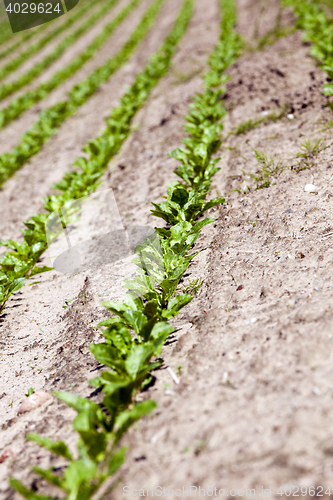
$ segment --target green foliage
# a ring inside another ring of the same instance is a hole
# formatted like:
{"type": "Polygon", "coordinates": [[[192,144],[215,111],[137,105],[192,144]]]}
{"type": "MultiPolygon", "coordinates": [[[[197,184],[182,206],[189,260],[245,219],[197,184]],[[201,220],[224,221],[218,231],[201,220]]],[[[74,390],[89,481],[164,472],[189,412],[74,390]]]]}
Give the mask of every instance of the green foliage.
{"type": "Polygon", "coordinates": [[[220,0],[221,9],[223,14],[221,29],[220,39],[209,59],[209,64],[211,69],[205,76],[205,82],[208,89],[212,87],[218,87],[227,81],[227,79],[223,74],[226,68],[233,63],[236,58],[240,55],[244,44],[239,34],[234,29],[236,22],[236,8],[234,2],[230,0],[220,0]]]}
{"type": "MultiPolygon", "coordinates": [[[[207,201],[211,178],[217,162],[211,158],[220,145],[221,119],[224,115],[212,89],[208,87],[203,94],[195,97],[195,107],[191,108],[186,129],[192,135],[185,140],[186,148],[181,150],[180,159],[183,169],[182,184],[179,180],[169,185],[166,202],[154,205],[153,214],[164,219],[168,224],[169,228],[156,228],[156,232],[136,248],[137,273],[134,279],[125,283],[128,290],[123,302],[107,302],[103,304],[113,316],[98,325],[106,341],[90,346],[90,350],[98,361],[108,368],[90,381],[90,385],[103,389],[103,401],[100,405],[76,395],[67,393],[56,393],[58,398],[76,410],[77,414],[72,426],[79,436],[76,457],[72,456],[65,443],[52,441],[35,435],[28,436],[54,453],[67,458],[69,464],[60,476],[53,470],[34,469],[38,474],[52,484],[63,490],[68,500],[87,500],[98,494],[98,490],[108,476],[114,474],[124,460],[125,449],[117,446],[121,438],[136,421],[154,409],[155,403],[150,400],[135,404],[135,396],[150,379],[150,372],[161,365],[160,354],[166,340],[174,331],[174,327],[167,321],[177,315],[193,298],[187,293],[177,293],[178,285],[195,254],[190,252],[203,226],[215,220],[211,218],[201,219],[205,211],[225,200],[221,199],[207,201]],[[191,117],[194,108],[196,114],[195,123],[191,117]]],[[[193,0],[184,0],[183,8],[174,28],[163,46],[148,64],[107,121],[108,129],[99,139],[89,143],[86,150],[93,158],[102,155],[101,141],[119,134],[123,137],[128,135],[131,118],[146,99],[149,91],[168,68],[172,54],[188,23],[193,9],[193,0]]],[[[58,187],[63,191],[62,198],[53,197],[49,199],[48,209],[53,209],[66,200],[77,196],[73,182],[82,180],[89,163],[81,157],[77,163],[82,169],[82,173],[69,173],[58,187]]],[[[26,498],[41,500],[46,498],[29,491],[18,480],[12,479],[10,484],[26,498]]],[[[226,26],[233,30],[234,20],[229,25],[224,17],[222,26],[226,31],[226,26]]],[[[233,5],[233,0],[222,0],[223,5],[233,5]]],[[[98,175],[94,179],[95,186],[98,175]]]]}
{"type": "Polygon", "coordinates": [[[296,155],[296,158],[299,158],[299,160],[296,164],[291,166],[291,170],[296,171],[297,173],[305,169],[309,169],[313,166],[315,157],[320,154],[323,150],[327,149],[330,145],[326,145],[322,143],[322,138],[312,143],[312,140],[307,140],[302,143],[299,151],[296,155]]]}
{"type": "Polygon", "coordinates": [[[322,139],[318,139],[317,141],[313,143],[309,140],[307,140],[303,143],[301,145],[300,150],[297,154],[296,156],[303,159],[307,160],[311,160],[327,147],[327,146],[322,145],[322,139]]]}
{"type": "Polygon", "coordinates": [[[247,174],[252,179],[256,182],[256,189],[261,189],[269,187],[274,177],[282,173],[284,169],[281,160],[276,164],[274,160],[268,158],[264,152],[260,152],[251,147],[253,151],[259,166],[259,170],[254,174],[247,174]]]}
{"type": "Polygon", "coordinates": [[[243,122],[237,126],[235,130],[232,134],[239,135],[244,134],[253,129],[266,123],[278,121],[286,115],[288,111],[288,107],[284,107],[280,113],[272,112],[260,118],[256,119],[251,119],[243,122]]]}
{"type": "MultiPolygon", "coordinates": [[[[133,0],[130,4],[125,7],[115,18],[106,25],[87,48],[79,55],[58,71],[47,81],[40,84],[37,88],[28,91],[11,101],[7,106],[0,110],[0,130],[11,122],[36,103],[47,97],[51,92],[78,71],[86,62],[92,58],[108,39],[117,27],[138,4],[142,0],[133,0]]],[[[0,87],[0,99],[4,98],[23,87],[35,78],[49,65],[58,58],[71,45],[89,29],[111,9],[119,0],[108,0],[104,6],[95,13],[75,31],[67,36],[58,46],[39,63],[18,77],[15,81],[6,83],[0,87]]]]}
{"type": "MultiPolygon", "coordinates": [[[[89,142],[85,148],[88,158],[80,157],[73,163],[79,168],[66,174],[62,180],[54,187],[62,192],[60,194],[49,196],[45,199],[44,207],[48,213],[38,214],[32,217],[25,224],[27,229],[23,231],[24,241],[21,243],[11,240],[0,242],[14,251],[5,254],[0,260],[0,312],[4,309],[6,301],[17,290],[16,286],[23,286],[27,278],[34,274],[48,270],[50,268],[36,268],[36,264],[47,247],[45,228],[45,223],[49,214],[64,205],[66,201],[78,199],[94,191],[111,157],[118,152],[121,145],[131,132],[131,121],[148,97],[150,92],[160,79],[167,72],[171,58],[178,43],[185,31],[191,15],[190,7],[192,0],[186,0],[185,6],[173,29],[162,46],[150,59],[144,70],[137,75],[134,83],[123,96],[119,105],[113,109],[110,118],[106,120],[108,126],[99,137],[89,142]]],[[[162,0],[155,0],[143,18],[136,31],[137,36],[142,38],[155,17],[162,0]]],[[[130,39],[131,43],[127,48],[134,50],[133,46],[138,40],[133,33],[130,39]]],[[[76,92],[79,93],[81,87],[79,85],[76,92]]],[[[80,98],[85,98],[81,93],[80,98]]]]}
{"type": "Polygon", "coordinates": [[[330,81],[333,80],[333,19],[329,18],[323,9],[321,9],[317,2],[309,2],[306,0],[282,0],[283,5],[292,7],[297,17],[297,26],[305,31],[304,36],[304,40],[312,42],[311,55],[320,63],[320,67],[327,73],[330,82],[323,85],[323,93],[328,96],[333,94],[333,83],[330,81]]]}
{"type": "Polygon", "coordinates": [[[34,393],[34,389],[32,387],[28,389],[27,393],[25,393],[25,396],[28,397],[34,393]]]}
{"type": "MultiPolygon", "coordinates": [[[[154,0],[129,38],[115,56],[109,59],[101,66],[96,69],[86,78],[72,88],[66,101],[60,102],[44,110],[40,115],[39,119],[23,136],[20,143],[13,150],[0,156],[0,186],[22,166],[26,161],[39,152],[42,146],[50,137],[56,133],[60,125],[70,116],[94,94],[100,86],[128,60],[140,42],[145,36],[152,25],[164,0],[154,0]]],[[[111,32],[128,13],[140,0],[133,0],[106,28],[111,32]]]]}
{"type": "MultiPolygon", "coordinates": [[[[100,0],[93,0],[77,10],[72,16],[68,16],[65,21],[53,30],[48,33],[42,38],[32,45],[26,50],[20,53],[0,69],[0,80],[2,80],[24,63],[31,57],[42,49],[51,41],[72,25],[86,12],[100,0]]],[[[50,65],[57,58],[52,58],[51,53],[50,56],[43,59],[44,63],[39,63],[38,65],[34,65],[34,69],[40,67],[43,69],[36,73],[36,76],[44,69],[50,65]]],[[[42,27],[38,29],[41,31],[47,27],[47,23],[42,27]]],[[[23,40],[26,41],[31,37],[23,36],[23,40]]],[[[8,51],[4,51],[4,55],[0,54],[0,58],[7,54],[8,51]]],[[[0,98],[3,98],[0,88],[0,98]]],[[[11,51],[13,51],[15,47],[11,47],[11,51]]],[[[22,87],[17,87],[14,91],[22,87]]],[[[60,52],[58,56],[59,57],[62,52],[60,52]]],[[[31,79],[27,81],[32,81],[32,77],[31,79]]]]}
{"type": "MultiPolygon", "coordinates": [[[[18,48],[36,35],[40,33],[50,26],[46,23],[34,28],[32,28],[22,33],[17,41],[17,33],[15,34],[16,42],[10,45],[0,52],[0,59],[4,59],[7,55],[11,54],[18,48]]],[[[8,42],[13,33],[12,33],[3,40],[3,34],[7,31],[2,28],[4,23],[7,27],[9,24],[8,19],[6,19],[5,22],[0,24],[0,30],[1,36],[0,45],[4,42],[2,41],[8,42]]],[[[84,13],[84,9],[80,9],[80,15],[84,13]]]]}
{"type": "Polygon", "coordinates": [[[198,277],[190,281],[186,284],[182,284],[182,287],[181,285],[180,289],[183,293],[187,293],[192,295],[196,295],[199,290],[203,284],[204,282],[204,280],[200,280],[200,278],[198,277]]]}

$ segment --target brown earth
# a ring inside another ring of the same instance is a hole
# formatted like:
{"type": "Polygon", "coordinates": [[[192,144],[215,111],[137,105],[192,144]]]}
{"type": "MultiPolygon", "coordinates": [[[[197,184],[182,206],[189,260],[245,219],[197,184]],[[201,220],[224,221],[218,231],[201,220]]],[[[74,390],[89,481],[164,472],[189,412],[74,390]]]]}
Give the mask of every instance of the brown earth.
{"type": "MultiPolygon", "coordinates": [[[[123,486],[133,489],[198,487],[224,489],[225,497],[242,496],[241,490],[256,489],[256,497],[262,497],[262,488],[271,488],[271,497],[281,499],[277,489],[292,486],[303,488],[316,487],[316,497],[331,485],[333,472],[332,381],[332,280],[333,258],[330,242],[333,234],[332,211],[332,162],[331,129],[324,126],[333,118],[321,90],[326,75],[317,67],[298,31],[255,53],[251,48],[228,70],[231,78],[227,84],[225,100],[227,111],[223,144],[219,153],[221,170],[216,176],[212,196],[222,193],[227,201],[219,208],[210,211],[217,221],[204,229],[194,249],[199,252],[184,279],[185,284],[199,276],[204,282],[191,304],[174,321],[177,330],[163,350],[164,366],[155,373],[155,384],[138,399],[154,398],[159,408],[136,425],[123,441],[130,448],[116,490],[104,499],[123,499],[123,486]],[[259,168],[249,145],[283,164],[284,170],[267,189],[257,190],[249,175],[259,168]],[[242,135],[229,134],[242,122],[286,109],[288,116],[260,126],[242,135]],[[326,149],[299,167],[296,156],[305,140],[321,139],[326,149]],[[179,384],[175,383],[166,367],[178,373],[179,384]],[[312,194],[303,190],[309,182],[317,187],[312,194]]],[[[55,439],[67,439],[72,447],[76,443],[70,427],[74,412],[55,400],[21,417],[16,414],[29,386],[41,391],[68,390],[99,401],[87,381],[100,368],[88,350],[89,343],[100,340],[95,324],[107,314],[101,309],[96,291],[106,282],[114,301],[124,296],[121,280],[134,272],[127,258],[111,268],[94,268],[71,276],[53,272],[34,279],[40,283],[25,287],[11,301],[1,320],[1,396],[2,445],[13,453],[0,466],[0,499],[18,499],[8,488],[7,477],[13,475],[46,495],[53,491],[29,471],[32,464],[60,467],[63,463],[24,438],[24,433],[33,431],[55,439]]],[[[196,13],[173,61],[172,70],[154,90],[146,106],[138,113],[134,124],[139,126],[111,164],[100,189],[112,188],[125,225],[156,225],[149,213],[151,201],[159,202],[173,176],[176,162],[166,154],[181,143],[183,119],[192,95],[202,87],[201,73],[218,35],[217,2],[196,1],[196,13]]],[[[0,226],[4,236],[16,237],[22,220],[40,209],[42,196],[48,193],[51,182],[62,176],[84,142],[102,126],[101,118],[90,123],[92,113],[105,112],[117,99],[107,84],[76,117],[69,120],[54,139],[0,191],[0,202],[5,211],[0,226]],[[48,178],[39,175],[65,139],[70,154],[54,164],[48,178]],[[86,136],[73,133],[80,118],[90,126],[86,136]],[[35,171],[39,184],[31,178],[35,171]]],[[[238,0],[239,30],[253,49],[258,39],[274,28],[279,12],[279,1],[238,0]]],[[[114,76],[120,89],[126,75],[128,80],[144,64],[147,47],[144,42],[126,70],[114,76]]],[[[153,28],[149,52],[164,36],[153,28]]],[[[167,2],[170,18],[164,30],[171,25],[175,3],[167,2]]],[[[292,23],[291,12],[283,11],[283,23],[292,23]]],[[[192,498],[200,495],[192,489],[192,498]]]]}

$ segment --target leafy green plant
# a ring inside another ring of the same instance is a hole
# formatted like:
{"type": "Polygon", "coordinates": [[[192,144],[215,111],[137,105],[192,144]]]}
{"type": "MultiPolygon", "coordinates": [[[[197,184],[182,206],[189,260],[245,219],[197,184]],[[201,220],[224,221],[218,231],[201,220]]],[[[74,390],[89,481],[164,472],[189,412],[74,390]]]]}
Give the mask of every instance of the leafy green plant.
{"type": "MultiPolygon", "coordinates": [[[[109,59],[101,66],[96,69],[86,78],[72,88],[66,101],[60,102],[44,110],[40,115],[39,119],[23,136],[19,145],[14,148],[12,152],[5,153],[0,156],[0,186],[22,166],[26,161],[39,152],[41,148],[50,137],[55,134],[60,126],[66,119],[74,114],[80,106],[84,104],[97,90],[101,84],[108,80],[121,66],[125,64],[138,45],[143,39],[152,25],[164,0],[154,0],[145,13],[137,26],[132,33],[129,38],[115,56],[109,59]]],[[[119,23],[119,19],[123,19],[134,5],[135,5],[141,0],[134,0],[113,20],[112,29],[114,29],[119,23]]],[[[109,24],[107,29],[111,30],[111,26],[109,24]]]]}
{"type": "Polygon", "coordinates": [[[259,165],[259,170],[255,173],[248,173],[244,172],[245,174],[250,176],[250,178],[256,182],[256,190],[261,189],[269,187],[271,185],[273,178],[279,175],[283,172],[284,168],[282,162],[280,161],[276,164],[274,160],[268,158],[266,154],[255,149],[250,145],[253,151],[257,161],[259,165]]]}
{"type": "MultiPolygon", "coordinates": [[[[305,31],[304,36],[304,40],[312,42],[311,54],[315,59],[321,63],[320,66],[327,74],[329,78],[329,82],[324,84],[323,89],[323,93],[328,96],[333,94],[333,47],[332,43],[333,23],[333,19],[329,18],[323,9],[319,5],[317,1],[311,2],[304,0],[282,0],[283,5],[292,7],[297,17],[297,26],[305,31]]],[[[332,107],[332,103],[328,106],[332,107]]]]}
{"type": "Polygon", "coordinates": [[[327,146],[323,145],[322,143],[322,139],[318,139],[317,141],[313,143],[309,140],[307,140],[303,143],[301,145],[300,150],[297,154],[296,156],[303,159],[307,160],[311,160],[327,147],[327,146]]]}
{"type": "MultiPolygon", "coordinates": [[[[0,59],[2,59],[8,55],[13,53],[17,49],[34,37],[49,27],[48,22],[35,28],[32,28],[22,33],[18,40],[16,33],[15,36],[16,41],[5,49],[0,52],[0,59]]],[[[86,1],[82,2],[81,0],[79,8],[74,11],[72,15],[69,14],[63,22],[65,25],[65,29],[67,28],[75,22],[96,4],[100,2],[100,0],[86,1]]],[[[7,27],[9,23],[8,22],[7,15],[6,18],[5,23],[1,23],[0,27],[1,39],[5,31],[3,24],[7,27]]],[[[8,36],[3,40],[8,42],[9,38],[8,36]]],[[[0,41],[0,45],[4,42],[0,41]]]]}
{"type": "MultiPolygon", "coordinates": [[[[12,152],[4,154],[0,156],[0,186],[12,175],[30,158],[36,154],[50,137],[55,134],[60,126],[68,117],[74,115],[77,109],[81,106],[95,93],[102,83],[106,82],[120,67],[124,65],[151,27],[157,15],[162,4],[166,0],[154,0],[147,10],[129,38],[115,56],[108,60],[103,65],[96,69],[86,78],[81,82],[73,87],[69,94],[67,101],[60,102],[44,110],[40,115],[38,122],[33,125],[23,136],[19,145],[14,148],[12,152]]],[[[125,9],[129,9],[140,0],[134,0],[125,9]]],[[[114,25],[116,25],[120,16],[124,15],[124,10],[114,21],[114,25]]],[[[90,146],[94,150],[95,146],[90,146]]]]}
{"type": "MultiPolygon", "coordinates": [[[[190,0],[187,0],[184,8],[173,29],[156,54],[152,56],[144,70],[137,75],[134,83],[124,95],[120,101],[119,106],[113,109],[110,117],[106,120],[107,124],[106,130],[98,137],[87,144],[84,150],[88,157],[80,157],[75,162],[76,170],[66,174],[62,180],[55,187],[60,190],[60,194],[50,196],[45,199],[44,207],[47,213],[37,214],[24,223],[26,228],[23,232],[23,243],[12,240],[0,241],[1,245],[8,247],[11,251],[6,253],[0,260],[0,314],[4,309],[7,301],[11,295],[21,288],[29,277],[50,270],[49,267],[36,265],[47,248],[47,240],[45,230],[45,223],[50,213],[58,209],[68,201],[78,199],[94,191],[110,159],[118,152],[121,145],[130,134],[132,119],[147,99],[151,90],[164,75],[167,71],[173,54],[179,41],[186,29],[191,13],[189,6],[190,0]]],[[[155,14],[151,9],[150,14],[155,14]]],[[[152,6],[157,6],[156,2],[152,6]]]]}
{"type": "Polygon", "coordinates": [[[34,389],[32,387],[28,389],[27,393],[25,393],[25,396],[28,397],[34,393],[34,389]]]}
{"type": "MultiPolygon", "coordinates": [[[[0,69],[0,80],[2,80],[24,63],[27,59],[31,57],[42,49],[51,41],[68,28],[77,20],[90,8],[89,3],[82,8],[77,10],[74,15],[70,16],[62,23],[52,31],[48,33],[42,38],[32,45],[26,50],[20,53],[0,69]]],[[[46,67],[54,61],[50,58],[50,63],[44,67],[46,67]]],[[[93,0],[92,4],[94,5],[97,0],[93,0]]]]}
{"type": "MultiPolygon", "coordinates": [[[[167,321],[175,316],[193,299],[191,295],[184,293],[175,293],[182,277],[195,254],[190,253],[202,227],[211,222],[213,218],[201,219],[204,211],[224,200],[206,201],[210,185],[211,156],[215,151],[214,147],[218,142],[221,126],[213,128],[213,124],[221,119],[220,105],[214,102],[208,118],[204,108],[200,110],[201,114],[194,126],[190,115],[186,118],[191,126],[191,137],[186,139],[188,159],[181,157],[183,183],[178,180],[169,186],[167,201],[163,204],[154,204],[153,213],[169,222],[170,228],[156,228],[156,232],[135,249],[137,256],[134,260],[138,269],[135,279],[124,283],[128,290],[123,302],[106,302],[102,304],[114,315],[99,325],[106,342],[91,345],[90,349],[97,360],[109,368],[89,383],[103,390],[102,406],[73,394],[57,393],[57,397],[75,409],[77,414],[72,426],[79,435],[77,456],[73,457],[66,444],[35,435],[27,435],[30,439],[67,460],[69,464],[61,475],[52,469],[45,470],[38,467],[34,469],[40,476],[66,493],[67,500],[87,500],[100,493],[99,489],[108,477],[114,474],[124,460],[125,448],[118,448],[119,441],[131,425],[154,408],[156,403],[149,401],[135,404],[135,394],[150,382],[150,372],[162,364],[159,358],[164,343],[175,328],[167,321]],[[205,143],[200,142],[206,133],[203,123],[207,126],[209,122],[216,135],[205,143]],[[192,156],[205,159],[200,169],[191,164],[192,156]],[[209,169],[209,175],[205,177],[204,168],[209,169]]],[[[157,54],[162,62],[165,57],[167,64],[162,73],[166,70],[177,42],[187,26],[192,10],[193,0],[185,0],[181,14],[162,51],[157,54]]],[[[30,491],[15,479],[11,479],[11,485],[27,499],[42,500],[47,498],[30,491]]],[[[158,56],[148,63],[149,77],[154,79],[158,56]]],[[[233,0],[222,0],[221,5],[228,7],[223,12],[230,12],[230,6],[234,7],[233,0]]],[[[221,27],[233,31],[235,19],[225,28],[225,15],[221,27]]],[[[205,442],[199,442],[197,454],[202,451],[205,442]]],[[[207,98],[200,100],[198,95],[195,102],[207,103],[207,98]]],[[[206,88],[204,94],[212,95],[212,89],[206,88]]],[[[221,38],[229,33],[222,30],[221,38]]],[[[110,119],[108,126],[116,124],[110,119]]],[[[214,61],[211,65],[215,70],[214,61]]]]}
{"type": "MultiPolygon", "coordinates": [[[[7,106],[0,110],[0,130],[22,114],[36,103],[47,97],[51,92],[78,71],[87,61],[91,59],[109,38],[116,28],[129,14],[138,4],[142,0],[133,0],[130,4],[125,7],[113,20],[106,24],[102,30],[83,52],[58,71],[48,80],[42,83],[36,88],[22,94],[9,103],[7,106]]],[[[108,0],[105,4],[74,32],[70,34],[49,54],[39,63],[21,75],[14,81],[6,83],[0,87],[0,99],[4,98],[23,87],[35,78],[50,64],[54,61],[73,43],[85,33],[116,4],[120,0],[108,0]]]]}

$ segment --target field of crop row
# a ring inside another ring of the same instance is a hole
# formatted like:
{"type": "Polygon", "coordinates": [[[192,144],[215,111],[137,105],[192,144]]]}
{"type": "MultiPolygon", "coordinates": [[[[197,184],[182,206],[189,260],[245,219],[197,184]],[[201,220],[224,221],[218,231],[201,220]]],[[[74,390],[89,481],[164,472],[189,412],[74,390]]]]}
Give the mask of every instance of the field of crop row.
{"type": "Polygon", "coordinates": [[[332,182],[333,37],[332,2],[299,0],[135,0],[82,0],[77,8],[56,21],[12,35],[3,11],[0,20],[0,323],[0,406],[2,443],[0,449],[0,498],[5,500],[112,499],[135,496],[160,496],[192,488],[191,497],[200,498],[199,487],[224,497],[241,497],[248,488],[262,496],[262,486],[276,499],[293,492],[305,497],[333,494],[332,360],[330,350],[333,337],[332,318],[332,182]]]}

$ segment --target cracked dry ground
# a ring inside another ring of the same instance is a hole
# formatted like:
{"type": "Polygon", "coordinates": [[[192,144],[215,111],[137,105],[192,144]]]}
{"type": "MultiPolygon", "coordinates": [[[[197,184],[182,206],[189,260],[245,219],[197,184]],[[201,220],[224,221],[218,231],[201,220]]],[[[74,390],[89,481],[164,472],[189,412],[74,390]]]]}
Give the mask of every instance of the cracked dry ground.
{"type": "MultiPolygon", "coordinates": [[[[333,476],[333,371],[332,280],[333,266],[332,237],[333,184],[331,129],[324,127],[333,117],[321,90],[326,77],[309,55],[309,46],[303,43],[301,33],[296,32],[257,52],[247,51],[228,71],[231,77],[227,85],[225,100],[227,111],[219,174],[215,177],[213,195],[221,193],[227,200],[220,208],[211,210],[215,223],[205,228],[195,247],[197,253],[184,282],[199,277],[205,281],[193,301],[174,322],[177,330],[163,350],[164,367],[155,372],[155,384],[140,395],[139,399],[154,398],[159,407],[130,431],[124,441],[129,447],[127,460],[120,472],[120,483],[107,499],[123,498],[123,486],[148,489],[159,485],[174,488],[194,486],[222,488],[226,491],[255,488],[259,497],[262,489],[272,487],[272,497],[276,499],[279,486],[331,486],[333,476]],[[244,172],[255,173],[257,165],[250,145],[283,163],[285,169],[267,189],[241,193],[252,181],[244,172]],[[293,167],[302,142],[321,139],[327,147],[304,170],[297,172],[293,167]],[[260,126],[242,135],[228,135],[244,120],[259,118],[286,107],[289,116],[260,126]],[[180,384],[174,383],[166,368],[179,369],[180,384]],[[314,193],[304,192],[304,186],[310,183],[318,187],[314,193]]],[[[13,449],[14,457],[1,465],[1,499],[18,499],[7,487],[6,478],[12,474],[48,494],[52,492],[29,471],[31,464],[61,466],[62,462],[24,439],[25,432],[33,430],[47,436],[75,441],[70,428],[73,412],[55,400],[30,414],[17,418],[17,409],[24,393],[30,386],[49,391],[56,389],[70,390],[98,401],[87,381],[99,368],[88,349],[89,343],[101,339],[94,326],[105,316],[94,300],[92,279],[83,273],[66,277],[53,273],[41,277],[41,283],[24,289],[12,300],[2,323],[2,359],[7,369],[7,387],[14,386],[13,392],[4,389],[2,442],[13,449]],[[29,362],[38,356],[44,371],[29,370],[29,362]],[[62,306],[66,299],[74,299],[64,316],[62,306]]],[[[148,103],[134,121],[139,127],[129,139],[105,176],[103,186],[113,188],[119,209],[128,225],[152,225],[156,222],[149,215],[150,201],[159,202],[177,164],[165,154],[180,144],[184,116],[191,96],[202,87],[198,68],[204,68],[207,55],[212,48],[218,32],[214,3],[202,14],[203,1],[196,1],[196,15],[174,59],[174,70],[190,75],[187,81],[177,81],[177,71],[172,71],[154,91],[148,103]]],[[[238,0],[239,32],[252,43],[274,27],[280,3],[238,0]]],[[[111,276],[115,300],[122,297],[121,281],[126,265],[111,276]]],[[[283,11],[283,23],[293,22],[290,12],[283,11]]]]}

